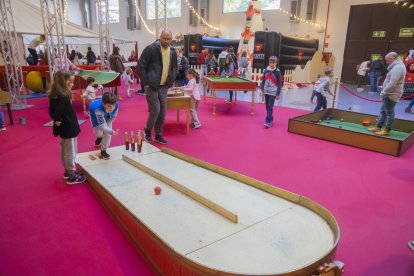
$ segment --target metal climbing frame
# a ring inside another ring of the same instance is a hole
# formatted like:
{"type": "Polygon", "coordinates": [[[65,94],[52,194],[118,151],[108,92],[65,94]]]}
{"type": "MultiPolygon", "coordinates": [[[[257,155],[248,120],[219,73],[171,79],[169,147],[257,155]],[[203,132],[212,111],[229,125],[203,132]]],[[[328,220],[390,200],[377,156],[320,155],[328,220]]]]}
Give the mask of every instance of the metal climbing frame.
{"type": "Polygon", "coordinates": [[[105,57],[104,53],[106,52],[108,57],[110,53],[110,44],[109,23],[108,0],[97,0],[98,11],[98,15],[99,37],[100,57],[101,65],[101,70],[106,70],[107,68],[105,65],[105,57]]]}
{"type": "Polygon", "coordinates": [[[163,30],[167,28],[167,9],[166,4],[167,6],[167,0],[155,0],[155,37],[158,38],[163,30]]]}
{"type": "Polygon", "coordinates": [[[15,27],[12,13],[11,0],[0,0],[0,42],[2,55],[4,59],[5,71],[7,84],[11,97],[11,102],[14,109],[22,109],[27,107],[26,100],[23,94],[23,86],[24,84],[21,64],[20,59],[21,56],[19,52],[16,30],[15,27]]]}
{"type": "Polygon", "coordinates": [[[46,45],[50,78],[52,81],[54,73],[60,69],[54,66],[54,59],[59,58],[61,62],[63,68],[66,68],[67,56],[65,43],[64,36],[64,27],[65,23],[63,11],[63,5],[62,1],[58,0],[40,0],[40,4],[41,8],[44,31],[44,34],[46,38],[46,45]]]}

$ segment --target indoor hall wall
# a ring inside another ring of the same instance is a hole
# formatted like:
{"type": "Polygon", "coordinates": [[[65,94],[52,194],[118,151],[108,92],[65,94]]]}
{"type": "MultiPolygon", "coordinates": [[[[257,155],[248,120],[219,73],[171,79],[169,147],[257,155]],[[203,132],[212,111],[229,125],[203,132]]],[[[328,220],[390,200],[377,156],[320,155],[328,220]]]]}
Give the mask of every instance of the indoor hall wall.
{"type": "MultiPolygon", "coordinates": [[[[340,76],[341,74],[344,50],[350,9],[351,5],[382,3],[387,2],[384,0],[331,0],[328,29],[331,38],[327,39],[328,45],[325,51],[332,52],[336,58],[335,69],[335,75],[340,76]]],[[[319,48],[322,49],[323,43],[324,33],[317,33],[315,27],[302,23],[291,23],[288,16],[278,11],[263,11],[264,25],[271,31],[277,31],[287,35],[297,35],[301,37],[308,35],[312,38],[317,38],[320,42],[319,48]]],[[[242,31],[245,21],[245,15],[243,12],[222,14],[223,0],[210,0],[210,16],[208,21],[214,25],[218,25],[222,31],[221,37],[237,39],[242,31]]],[[[144,47],[155,40],[154,36],[150,35],[141,24],[141,30],[135,30],[131,31],[126,29],[127,7],[127,1],[120,0],[120,23],[116,24],[110,24],[110,31],[113,36],[129,40],[134,40],[139,42],[139,54],[144,47]]],[[[182,16],[179,18],[170,18],[168,21],[168,28],[172,30],[173,36],[179,33],[187,34],[188,33],[202,32],[204,27],[200,26],[196,27],[191,27],[188,23],[189,11],[183,0],[182,1],[182,16]]],[[[318,0],[317,21],[322,22],[325,26],[328,4],[328,0],[318,0]]],[[[127,57],[133,47],[132,43],[120,46],[122,54],[127,57]]],[[[92,24],[95,31],[97,30],[95,5],[91,5],[92,24]]],[[[306,17],[307,0],[302,0],[301,11],[300,17],[306,17]]],[[[281,7],[290,11],[290,0],[281,0],[281,7]]],[[[141,11],[145,15],[145,1],[141,0],[141,11]]],[[[150,28],[154,29],[154,20],[148,20],[147,22],[150,28]]],[[[212,30],[209,35],[216,35],[216,31],[212,30]]]]}
{"type": "MultiPolygon", "coordinates": [[[[69,21],[81,26],[85,26],[85,20],[83,16],[84,4],[85,1],[90,1],[88,0],[67,0],[68,2],[69,9],[68,10],[68,17],[69,21]]],[[[28,2],[40,7],[40,0],[25,0],[28,2]]],[[[17,1],[15,0],[10,0],[13,1],[17,1]]],[[[120,0],[120,2],[122,1],[124,0],[120,0]]]]}
{"type": "MultiPolygon", "coordinates": [[[[127,30],[127,19],[128,15],[127,12],[128,2],[124,0],[119,0],[120,8],[120,22],[110,24],[110,32],[111,36],[129,41],[138,41],[139,55],[145,46],[155,41],[155,36],[150,34],[141,22],[141,30],[127,30]]],[[[181,17],[179,18],[168,18],[168,28],[172,30],[174,36],[180,33],[186,34],[190,32],[193,33],[202,32],[203,27],[190,27],[188,23],[189,11],[186,6],[184,0],[182,0],[181,17]]],[[[117,45],[120,49],[122,53],[127,59],[132,49],[134,49],[135,45],[131,43],[127,43],[124,45],[117,45]]],[[[96,6],[92,4],[95,1],[91,1],[91,16],[93,29],[98,32],[98,29],[96,15],[96,6]]],[[[145,16],[145,0],[141,0],[140,9],[143,15],[145,16]]],[[[146,20],[147,23],[150,29],[154,30],[155,26],[154,20],[146,20]]],[[[215,2],[220,0],[211,0],[215,2]]]]}

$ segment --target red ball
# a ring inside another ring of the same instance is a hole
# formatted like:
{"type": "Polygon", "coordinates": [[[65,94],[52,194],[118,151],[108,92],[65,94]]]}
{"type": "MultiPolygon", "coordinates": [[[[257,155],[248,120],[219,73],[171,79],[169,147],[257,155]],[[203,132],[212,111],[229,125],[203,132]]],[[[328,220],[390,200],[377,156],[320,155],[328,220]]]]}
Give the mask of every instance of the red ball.
{"type": "Polygon", "coordinates": [[[158,186],[157,185],[154,189],[155,194],[158,195],[161,193],[161,188],[158,186]]]}

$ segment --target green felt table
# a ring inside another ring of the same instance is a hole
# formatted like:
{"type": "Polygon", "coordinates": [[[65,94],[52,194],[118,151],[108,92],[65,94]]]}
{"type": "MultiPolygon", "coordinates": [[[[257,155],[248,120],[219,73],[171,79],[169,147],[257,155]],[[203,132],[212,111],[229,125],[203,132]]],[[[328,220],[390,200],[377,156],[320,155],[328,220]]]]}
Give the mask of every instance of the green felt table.
{"type": "Polygon", "coordinates": [[[229,82],[233,83],[238,82],[251,82],[250,80],[244,79],[240,77],[227,77],[213,76],[209,76],[206,78],[213,82],[229,82]]]}
{"type": "Polygon", "coordinates": [[[78,76],[85,80],[89,77],[91,77],[95,78],[95,83],[99,85],[99,84],[104,85],[102,84],[107,84],[115,80],[120,74],[116,72],[107,72],[99,71],[85,70],[81,70],[83,71],[78,71],[80,72],[76,75],[78,76]]]}
{"type": "Polygon", "coordinates": [[[240,91],[246,91],[244,92],[250,91],[252,95],[252,101],[251,114],[254,114],[254,101],[257,84],[255,81],[253,81],[239,77],[229,77],[209,76],[204,77],[204,81],[206,85],[204,85],[204,99],[206,101],[207,87],[211,90],[212,94],[213,102],[213,115],[217,114],[216,113],[216,90],[230,90],[235,92],[235,101],[237,101],[237,92],[240,91]]]}
{"type": "MultiPolygon", "coordinates": [[[[330,127],[337,128],[341,127],[343,130],[347,130],[366,134],[375,135],[375,133],[369,132],[366,127],[361,124],[357,124],[349,122],[344,121],[342,122],[339,120],[324,120],[320,122],[318,122],[318,124],[330,127]]],[[[402,141],[409,136],[410,133],[393,130],[392,130],[389,137],[387,138],[390,138],[402,141]]]]}

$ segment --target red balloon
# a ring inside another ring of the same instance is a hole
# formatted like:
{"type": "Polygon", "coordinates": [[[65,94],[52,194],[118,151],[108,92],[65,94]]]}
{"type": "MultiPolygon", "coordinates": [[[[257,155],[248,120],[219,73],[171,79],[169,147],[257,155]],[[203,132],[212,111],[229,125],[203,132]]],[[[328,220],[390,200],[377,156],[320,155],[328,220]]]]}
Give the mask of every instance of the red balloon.
{"type": "Polygon", "coordinates": [[[161,193],[161,188],[158,186],[157,185],[154,189],[155,194],[158,195],[161,193]]]}

